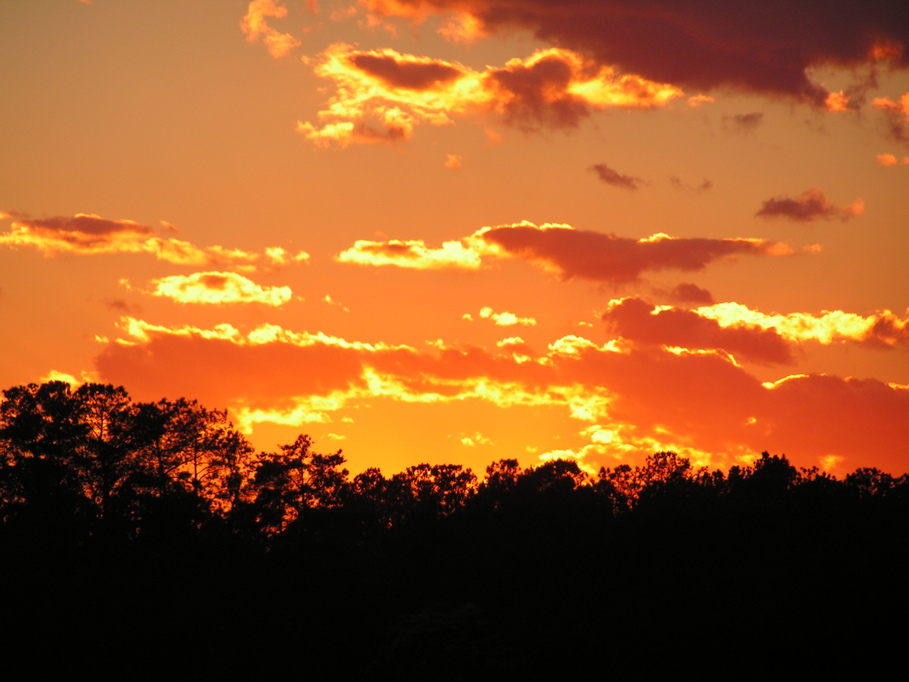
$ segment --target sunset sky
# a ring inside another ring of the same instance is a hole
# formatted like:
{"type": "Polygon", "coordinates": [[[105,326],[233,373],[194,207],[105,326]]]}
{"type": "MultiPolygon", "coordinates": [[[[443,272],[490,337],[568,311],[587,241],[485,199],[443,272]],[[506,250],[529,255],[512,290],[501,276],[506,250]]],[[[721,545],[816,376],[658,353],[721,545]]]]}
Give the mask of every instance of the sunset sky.
{"type": "Polygon", "coordinates": [[[224,408],[261,451],[310,433],[319,452],[343,450],[352,473],[376,465],[389,475],[415,463],[459,463],[481,473],[492,460],[516,458],[527,467],[555,457],[574,458],[590,473],[670,449],[712,468],[742,464],[764,450],[841,475],[866,465],[897,474],[909,471],[909,52],[909,3],[767,0],[743,6],[716,0],[368,0],[333,2],[322,0],[46,0],[0,2],[0,388],[55,378],[123,384],[135,400],[194,398],[210,408],[224,408]]]}

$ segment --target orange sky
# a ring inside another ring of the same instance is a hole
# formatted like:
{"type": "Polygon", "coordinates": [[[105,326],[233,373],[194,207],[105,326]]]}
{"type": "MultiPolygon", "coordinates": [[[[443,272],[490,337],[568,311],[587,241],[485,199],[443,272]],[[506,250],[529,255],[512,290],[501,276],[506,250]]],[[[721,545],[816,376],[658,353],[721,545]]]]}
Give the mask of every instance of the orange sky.
{"type": "Polygon", "coordinates": [[[228,409],[260,450],[308,433],[322,452],[342,448],[352,472],[379,465],[387,475],[419,462],[465,464],[480,472],[493,460],[514,456],[527,466],[554,457],[574,457],[591,472],[669,448],[707,465],[729,467],[765,450],[840,474],[869,465],[897,474],[909,471],[909,54],[909,9],[893,2],[757,2],[750,14],[719,0],[632,2],[515,0],[199,1],[56,0],[0,4],[0,137],[0,386],[64,377],[124,385],[136,401],[185,396],[228,409]]]}

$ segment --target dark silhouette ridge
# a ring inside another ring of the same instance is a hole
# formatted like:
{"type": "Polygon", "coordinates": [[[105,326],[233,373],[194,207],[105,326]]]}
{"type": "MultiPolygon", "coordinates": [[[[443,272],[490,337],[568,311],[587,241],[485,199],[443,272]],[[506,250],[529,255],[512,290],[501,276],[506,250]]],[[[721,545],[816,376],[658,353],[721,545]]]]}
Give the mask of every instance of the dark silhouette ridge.
{"type": "Polygon", "coordinates": [[[341,452],[319,455],[306,435],[272,453],[257,453],[221,412],[186,400],[133,403],[122,387],[54,382],[8,388],[0,405],[0,562],[8,659],[58,673],[83,664],[102,674],[122,670],[125,662],[159,672],[331,675],[353,679],[461,679],[656,673],[739,668],[767,672],[866,657],[867,645],[881,651],[902,641],[905,631],[893,618],[908,606],[904,583],[909,560],[909,478],[865,468],[838,479],[816,469],[797,469],[782,455],[763,454],[751,464],[724,471],[700,469],[673,452],[656,452],[639,466],[621,465],[590,476],[573,461],[558,460],[523,469],[511,458],[489,464],[482,482],[464,466],[418,464],[387,478],[375,467],[350,478],[341,452]]]}

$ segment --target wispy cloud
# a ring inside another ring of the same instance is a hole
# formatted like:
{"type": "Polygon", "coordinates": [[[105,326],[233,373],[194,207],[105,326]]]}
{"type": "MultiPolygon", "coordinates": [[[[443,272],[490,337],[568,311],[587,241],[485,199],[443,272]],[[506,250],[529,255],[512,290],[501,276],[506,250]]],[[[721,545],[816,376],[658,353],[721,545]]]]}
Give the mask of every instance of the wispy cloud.
{"type": "Polygon", "coordinates": [[[862,214],[864,210],[864,201],[858,200],[846,206],[833,205],[823,192],[817,188],[810,188],[795,198],[782,196],[766,200],[761,209],[754,215],[764,218],[771,218],[782,217],[797,221],[806,222],[822,219],[839,219],[844,221],[862,214]]]}
{"type": "Polygon", "coordinates": [[[594,164],[590,169],[595,172],[600,180],[607,184],[625,189],[635,190],[646,183],[640,178],[633,176],[622,174],[603,163],[594,164]]]}
{"type": "Polygon", "coordinates": [[[285,56],[301,44],[301,41],[288,33],[282,33],[268,25],[267,19],[272,18],[282,19],[288,15],[287,7],[281,6],[280,0],[254,0],[248,4],[247,13],[240,22],[240,26],[248,41],[254,43],[261,39],[273,57],[278,58],[285,56]]]}
{"type": "Polygon", "coordinates": [[[41,219],[22,217],[12,223],[10,232],[0,235],[0,245],[13,248],[30,247],[38,249],[46,258],[68,253],[86,256],[125,253],[147,253],[160,260],[179,265],[232,267],[241,270],[253,271],[259,268],[278,268],[289,264],[309,261],[309,255],[304,252],[291,255],[279,247],[268,248],[262,254],[218,246],[199,247],[189,242],[159,235],[151,227],[129,220],[108,220],[97,215],[81,213],[71,217],[54,217],[41,219]]]}

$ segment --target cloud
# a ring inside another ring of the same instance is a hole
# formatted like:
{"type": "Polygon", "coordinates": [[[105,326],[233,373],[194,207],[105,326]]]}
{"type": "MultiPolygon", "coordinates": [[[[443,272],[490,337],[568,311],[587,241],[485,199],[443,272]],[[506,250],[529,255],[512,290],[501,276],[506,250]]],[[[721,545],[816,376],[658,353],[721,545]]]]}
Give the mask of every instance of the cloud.
{"type": "Polygon", "coordinates": [[[879,349],[909,348],[909,310],[903,319],[886,309],[866,316],[842,311],[823,311],[819,314],[796,312],[785,314],[766,314],[734,302],[711,304],[689,310],[665,306],[656,306],[637,297],[629,297],[612,300],[601,316],[609,330],[620,337],[637,342],[683,348],[723,350],[737,357],[764,363],[791,364],[794,359],[793,352],[796,345],[810,342],[824,345],[851,343],[879,349]]]}
{"type": "Polygon", "coordinates": [[[909,165],[909,156],[904,156],[901,161],[894,154],[885,153],[875,156],[880,165],[886,167],[897,165],[909,165]]]}
{"type": "Polygon", "coordinates": [[[570,51],[558,48],[537,51],[526,59],[511,59],[502,67],[476,71],[458,63],[400,53],[391,49],[360,51],[346,44],[334,44],[321,54],[314,73],[333,82],[335,91],[326,108],[319,112],[319,123],[298,122],[296,129],[316,144],[346,146],[353,143],[393,142],[410,139],[417,124],[448,125],[460,116],[496,117],[504,123],[528,131],[574,127],[593,111],[611,107],[632,108],[650,108],[662,106],[683,93],[675,87],[645,80],[632,75],[618,75],[609,67],[595,65],[570,51]]]}
{"type": "Polygon", "coordinates": [[[96,215],[79,213],[72,217],[55,217],[40,219],[25,217],[13,222],[9,233],[0,234],[0,246],[14,247],[25,246],[36,248],[47,258],[63,253],[82,255],[95,255],[125,253],[148,253],[160,260],[180,265],[233,267],[253,271],[258,267],[277,268],[292,262],[306,262],[309,257],[304,251],[292,256],[279,247],[268,248],[263,255],[220,246],[198,247],[186,241],[160,237],[148,226],[129,220],[108,220],[96,215]]]}
{"type": "Polygon", "coordinates": [[[273,58],[281,58],[300,45],[301,41],[287,33],[282,33],[268,26],[266,19],[270,17],[279,19],[286,17],[288,12],[287,8],[280,5],[280,0],[254,0],[248,4],[247,13],[241,21],[240,26],[248,41],[255,44],[261,38],[273,58]]]}
{"type": "Polygon", "coordinates": [[[687,192],[697,194],[701,194],[712,189],[714,185],[712,181],[705,178],[699,185],[693,186],[686,183],[676,176],[669,176],[670,184],[676,189],[687,192]]]}
{"type": "Polygon", "coordinates": [[[433,249],[426,246],[423,240],[391,240],[384,242],[357,240],[353,246],[337,255],[335,260],[344,263],[375,266],[392,265],[406,268],[436,270],[451,269],[462,269],[475,270],[481,267],[481,257],[476,251],[459,241],[444,242],[441,248],[433,249]]]}
{"type": "Polygon", "coordinates": [[[715,320],[724,327],[746,325],[774,331],[784,338],[796,342],[812,341],[825,345],[841,342],[852,342],[873,347],[884,348],[909,347],[909,311],[904,319],[887,310],[879,311],[871,315],[863,316],[843,311],[822,311],[819,315],[800,312],[768,315],[734,302],[724,302],[696,309],[697,315],[715,320]]]}
{"type": "Polygon", "coordinates": [[[600,163],[592,166],[590,170],[595,171],[600,179],[607,184],[626,189],[635,190],[645,183],[642,179],[632,176],[621,174],[604,164],[600,163]]]}
{"type": "Polygon", "coordinates": [[[714,103],[716,100],[712,97],[701,94],[697,94],[699,95],[692,96],[687,99],[689,107],[693,108],[697,108],[703,104],[714,103]]]}
{"type": "Polygon", "coordinates": [[[888,60],[896,66],[907,65],[902,49],[909,41],[909,9],[902,3],[880,0],[870,2],[802,3],[794,4],[785,0],[766,0],[749,12],[736,5],[715,0],[696,0],[681,5],[673,0],[656,0],[644,4],[631,0],[578,0],[558,4],[547,0],[408,0],[362,0],[375,13],[422,19],[431,13],[469,16],[478,33],[507,35],[519,28],[533,33],[536,39],[586,55],[602,65],[608,65],[658,81],[701,90],[712,90],[723,87],[795,98],[824,108],[829,92],[808,77],[812,67],[829,65],[849,67],[876,60],[888,60]]]}
{"type": "Polygon", "coordinates": [[[700,316],[697,311],[654,306],[637,297],[612,300],[601,317],[610,331],[624,338],[638,342],[691,349],[717,349],[726,351],[734,356],[769,364],[791,364],[794,360],[790,344],[773,329],[744,324],[724,327],[716,320],[700,316]]]}
{"type": "Polygon", "coordinates": [[[462,162],[462,157],[459,155],[451,154],[447,154],[445,164],[444,162],[445,167],[452,169],[457,169],[461,168],[462,162]]]}
{"type": "Polygon", "coordinates": [[[358,241],[334,258],[340,262],[377,266],[387,265],[424,270],[442,270],[447,269],[478,270],[490,261],[516,257],[532,262],[565,279],[581,278],[599,281],[628,282],[636,280],[645,271],[674,270],[696,271],[719,259],[741,255],[764,256],[780,256],[792,254],[792,250],[784,244],[760,239],[679,239],[662,233],[636,240],[603,233],[575,229],[569,225],[553,224],[536,225],[525,221],[520,223],[483,228],[462,240],[444,242],[439,249],[430,248],[421,240],[358,241]]]}
{"type": "Polygon", "coordinates": [[[184,305],[190,303],[201,304],[260,303],[271,306],[280,306],[292,299],[292,290],[288,287],[263,287],[236,273],[215,271],[194,273],[190,275],[174,275],[152,280],[153,289],[151,293],[155,296],[169,298],[184,305]]]}
{"type": "Polygon", "coordinates": [[[793,220],[805,222],[821,219],[830,219],[837,218],[844,221],[862,214],[864,210],[864,204],[860,199],[844,207],[834,206],[819,188],[809,188],[797,198],[792,198],[783,196],[770,199],[765,201],[762,207],[755,215],[759,217],[768,218],[784,217],[793,220]]]}
{"type": "Polygon", "coordinates": [[[759,239],[682,239],[660,233],[638,240],[590,231],[577,230],[565,224],[546,224],[539,226],[525,221],[517,224],[483,228],[462,240],[444,242],[440,249],[429,248],[422,240],[359,241],[336,257],[339,262],[376,266],[388,265],[418,269],[458,269],[477,270],[490,261],[513,258],[530,261],[565,279],[581,278],[598,281],[627,282],[636,280],[645,271],[675,270],[696,271],[719,259],[741,255],[781,256],[793,253],[786,244],[759,239]]]}
{"type": "Polygon", "coordinates": [[[901,141],[907,141],[906,127],[909,122],[909,93],[906,93],[896,102],[887,98],[875,98],[872,102],[873,106],[883,112],[888,128],[889,135],[894,139],[901,141]]]}
{"type": "Polygon", "coordinates": [[[508,312],[495,313],[491,307],[485,307],[480,310],[479,315],[481,319],[490,319],[494,321],[495,325],[500,326],[510,326],[519,325],[532,326],[536,325],[536,320],[531,317],[519,317],[512,313],[508,312]]]}
{"type": "Polygon", "coordinates": [[[680,283],[669,293],[670,297],[677,302],[711,304],[714,302],[712,295],[709,291],[703,289],[692,283],[680,283]]]}
{"type": "Polygon", "coordinates": [[[735,115],[731,116],[723,116],[722,120],[725,127],[738,132],[746,133],[754,131],[763,121],[763,113],[757,112],[735,115]]]}
{"type": "MultiPolygon", "coordinates": [[[[614,341],[601,346],[585,338],[570,336],[555,340],[544,354],[515,353],[519,338],[493,352],[477,347],[455,348],[442,344],[424,351],[409,347],[366,343],[265,325],[244,333],[226,324],[211,329],[161,326],[126,317],[121,324],[124,338],[106,343],[95,362],[102,381],[126,385],[140,400],[182,395],[230,408],[244,429],[263,422],[294,424],[343,421],[343,409],[367,409],[379,399],[406,409],[409,404],[481,401],[493,406],[558,407],[580,422],[578,434],[589,440],[579,453],[586,467],[639,459],[659,449],[695,454],[705,463],[723,467],[762,450],[789,453],[797,464],[810,466],[838,456],[845,471],[862,465],[905,470],[904,452],[909,443],[909,388],[876,381],[820,375],[791,375],[763,384],[724,353],[706,349],[668,348],[658,344],[614,341]]],[[[700,339],[690,317],[683,317],[681,326],[700,339]]],[[[719,332],[723,340],[736,338],[719,332]]]]}
{"type": "Polygon", "coordinates": [[[577,230],[567,225],[545,225],[538,227],[528,222],[514,225],[486,228],[476,233],[475,238],[500,249],[505,256],[522,258],[536,263],[566,279],[579,278],[599,281],[628,282],[636,280],[645,271],[677,270],[696,271],[719,259],[740,255],[757,255],[774,256],[790,254],[791,250],[782,243],[758,239],[738,239],[674,238],[662,233],[637,240],[597,232],[577,230]]]}

